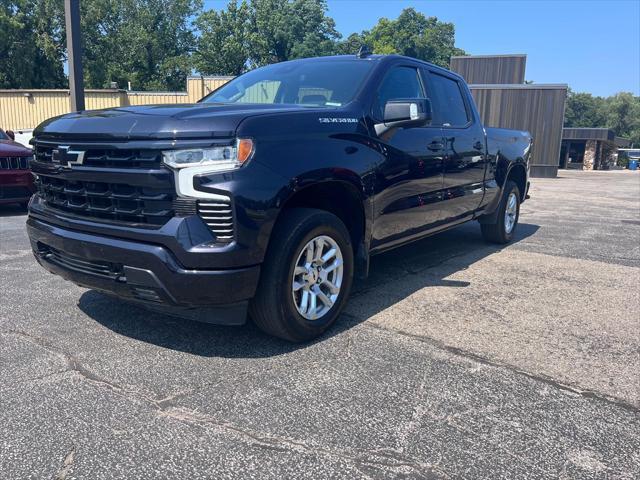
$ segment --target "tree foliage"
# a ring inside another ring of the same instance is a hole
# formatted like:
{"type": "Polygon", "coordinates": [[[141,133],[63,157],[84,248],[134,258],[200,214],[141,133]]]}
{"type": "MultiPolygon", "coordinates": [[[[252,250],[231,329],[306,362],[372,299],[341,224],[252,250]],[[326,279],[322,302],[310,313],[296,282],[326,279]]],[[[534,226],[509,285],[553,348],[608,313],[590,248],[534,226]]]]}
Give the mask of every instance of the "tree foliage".
{"type": "Polygon", "coordinates": [[[232,0],[224,10],[204,12],[196,22],[201,33],[195,58],[195,66],[202,74],[215,74],[236,75],[249,68],[297,58],[337,54],[354,54],[362,44],[369,44],[375,53],[386,54],[395,53],[414,57],[447,67],[451,56],[465,54],[462,50],[455,47],[455,30],[453,24],[439,21],[436,17],[427,17],[411,8],[405,9],[395,21],[383,18],[371,30],[349,35],[345,40],[341,40],[333,20],[326,15],[327,6],[325,0],[244,0],[240,3],[232,0]]]}
{"type": "Polygon", "coordinates": [[[252,56],[251,61],[253,65],[259,66],[291,59],[334,53],[334,41],[341,36],[335,29],[335,23],[333,19],[325,15],[327,8],[325,0],[251,0],[251,7],[252,11],[251,34],[252,56]]]}
{"type": "Polygon", "coordinates": [[[640,98],[628,92],[622,92],[610,97],[602,97],[594,96],[588,93],[577,93],[570,90],[568,96],[565,111],[565,127],[604,128],[609,128],[615,131],[616,135],[632,139],[633,145],[640,145],[640,98]]]}
{"type": "Polygon", "coordinates": [[[122,89],[130,81],[133,88],[141,90],[159,89],[179,90],[184,88],[186,77],[191,71],[191,54],[195,40],[190,19],[201,9],[201,0],[93,0],[81,2],[84,55],[85,82],[88,88],[103,88],[115,81],[122,89]]]}
{"type": "Polygon", "coordinates": [[[607,127],[612,128],[617,134],[631,139],[635,146],[640,146],[640,97],[636,96],[628,92],[621,92],[607,99],[606,120],[607,127]]]}
{"type": "Polygon", "coordinates": [[[597,97],[587,93],[576,93],[570,90],[568,94],[565,110],[565,126],[570,127],[581,127],[585,128],[594,127],[602,127],[606,124],[605,103],[605,99],[601,97],[597,97]]]}
{"type": "Polygon", "coordinates": [[[435,17],[428,17],[412,8],[405,8],[396,20],[391,20],[383,18],[369,31],[364,32],[360,35],[368,45],[372,46],[374,53],[385,54],[399,54],[425,60],[448,69],[451,56],[458,55],[464,55],[464,51],[455,46],[455,28],[452,23],[442,22],[435,17]]]}
{"type": "Polygon", "coordinates": [[[334,21],[326,15],[326,2],[322,0],[258,0],[244,1],[231,0],[226,9],[219,11],[206,11],[198,17],[196,24],[201,33],[194,58],[196,67],[202,74],[215,74],[236,75],[249,68],[292,59],[336,53],[336,41],[340,36],[336,30],[334,21]]]}
{"type": "MultiPolygon", "coordinates": [[[[135,89],[183,89],[186,77],[192,71],[191,54],[196,40],[190,20],[200,11],[202,4],[200,0],[85,0],[80,3],[83,44],[83,57],[86,88],[104,88],[116,81],[122,88],[130,81],[135,89]]],[[[63,0],[0,0],[0,88],[65,88],[67,83],[63,65],[66,58],[66,45],[63,0]]]]}
{"type": "MultiPolygon", "coordinates": [[[[81,5],[85,83],[88,88],[104,88],[115,82],[122,88],[131,82],[133,88],[141,90],[158,89],[176,90],[184,88],[185,77],[194,70],[204,74],[238,75],[248,69],[263,65],[297,58],[336,54],[353,54],[364,43],[370,44],[376,53],[397,53],[427,60],[439,65],[448,66],[450,55],[463,53],[453,45],[455,33],[453,25],[422,14],[407,7],[396,20],[382,19],[371,30],[352,34],[343,40],[336,29],[334,20],[328,16],[326,0],[231,0],[225,9],[202,11],[202,0],[82,0],[81,5]]],[[[0,0],[0,87],[66,87],[63,63],[66,57],[63,0],[0,0]]]]}
{"type": "Polygon", "coordinates": [[[239,75],[245,70],[250,56],[250,24],[251,20],[249,5],[244,1],[239,4],[236,0],[229,2],[227,9],[221,11],[211,10],[203,12],[196,21],[196,25],[200,32],[194,57],[194,65],[197,70],[203,73],[216,73],[228,75],[239,75]]]}
{"type": "Polygon", "coordinates": [[[64,51],[63,45],[64,33],[64,22],[62,2],[58,0],[0,0],[0,88],[61,88],[65,86],[66,80],[63,69],[64,51]]]}

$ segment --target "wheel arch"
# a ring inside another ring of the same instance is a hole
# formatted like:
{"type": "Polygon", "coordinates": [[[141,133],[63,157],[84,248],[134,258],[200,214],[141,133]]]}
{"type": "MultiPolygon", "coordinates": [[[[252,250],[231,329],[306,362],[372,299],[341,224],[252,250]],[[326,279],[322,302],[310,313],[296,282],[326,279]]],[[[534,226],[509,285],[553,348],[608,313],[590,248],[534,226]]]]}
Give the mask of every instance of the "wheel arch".
{"type": "Polygon", "coordinates": [[[321,181],[315,181],[307,184],[300,182],[300,187],[291,190],[281,203],[279,210],[274,222],[273,227],[281,220],[288,210],[295,208],[312,208],[329,212],[335,215],[343,222],[349,233],[354,252],[354,259],[356,267],[356,275],[361,278],[366,277],[368,273],[369,259],[368,247],[369,243],[369,234],[371,227],[371,215],[367,208],[368,202],[363,187],[350,178],[329,178],[321,181]]]}
{"type": "Polygon", "coordinates": [[[498,151],[498,168],[496,174],[496,180],[499,186],[499,193],[489,205],[487,209],[488,213],[482,215],[477,218],[481,224],[490,224],[496,222],[498,209],[508,181],[514,181],[518,187],[520,195],[520,202],[523,202],[526,196],[526,190],[527,176],[525,164],[521,162],[508,162],[506,158],[502,157],[498,151]]]}
{"type": "Polygon", "coordinates": [[[282,204],[276,222],[276,224],[286,210],[293,208],[313,208],[330,212],[338,217],[344,223],[348,230],[354,247],[364,240],[367,220],[364,205],[364,194],[351,182],[340,179],[332,179],[313,183],[292,191],[282,204]]]}
{"type": "Polygon", "coordinates": [[[514,182],[518,187],[520,195],[520,202],[524,201],[526,195],[527,185],[527,177],[525,165],[521,163],[514,163],[509,169],[506,176],[505,183],[510,180],[514,182]]]}

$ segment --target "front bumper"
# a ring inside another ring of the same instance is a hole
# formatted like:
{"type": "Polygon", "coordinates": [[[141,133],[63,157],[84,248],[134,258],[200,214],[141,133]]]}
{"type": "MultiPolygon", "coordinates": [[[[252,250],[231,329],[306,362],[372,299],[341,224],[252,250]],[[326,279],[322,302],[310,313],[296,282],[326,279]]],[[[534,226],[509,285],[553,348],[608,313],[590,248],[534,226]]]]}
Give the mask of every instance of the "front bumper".
{"type": "Polygon", "coordinates": [[[9,203],[18,203],[27,202],[35,191],[33,183],[33,178],[31,172],[27,170],[4,170],[0,172],[0,204],[9,203]]]}
{"type": "Polygon", "coordinates": [[[184,268],[169,250],[163,246],[136,241],[126,240],[66,229],[30,217],[27,222],[27,228],[33,250],[38,262],[47,270],[79,285],[112,294],[122,298],[142,302],[150,306],[163,306],[169,309],[191,309],[203,307],[216,307],[220,314],[204,321],[221,324],[240,324],[245,322],[247,302],[255,294],[260,272],[260,266],[217,270],[184,268]]]}

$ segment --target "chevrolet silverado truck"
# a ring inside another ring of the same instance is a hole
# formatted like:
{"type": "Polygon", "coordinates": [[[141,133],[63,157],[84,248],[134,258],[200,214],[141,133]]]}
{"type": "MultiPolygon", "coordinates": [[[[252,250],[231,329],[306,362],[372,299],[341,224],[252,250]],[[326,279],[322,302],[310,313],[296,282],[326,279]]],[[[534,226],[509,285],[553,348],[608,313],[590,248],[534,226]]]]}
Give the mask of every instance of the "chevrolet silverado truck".
{"type": "Polygon", "coordinates": [[[16,142],[12,131],[4,131],[0,128],[0,205],[4,204],[17,203],[25,208],[34,190],[33,177],[29,169],[29,162],[33,159],[33,154],[32,150],[16,142]]]}
{"type": "Polygon", "coordinates": [[[527,196],[531,139],[527,132],[483,127],[466,83],[460,76],[431,64],[407,57],[364,54],[304,59],[269,65],[236,77],[195,104],[127,107],[71,113],[45,121],[34,132],[36,192],[30,203],[27,226],[34,254],[44,268],[77,284],[147,305],[182,311],[207,308],[206,321],[219,324],[243,324],[249,317],[267,333],[292,341],[307,341],[320,335],[333,324],[346,303],[354,278],[367,276],[370,256],[476,219],[486,240],[505,244],[514,237],[520,206],[527,196]]]}

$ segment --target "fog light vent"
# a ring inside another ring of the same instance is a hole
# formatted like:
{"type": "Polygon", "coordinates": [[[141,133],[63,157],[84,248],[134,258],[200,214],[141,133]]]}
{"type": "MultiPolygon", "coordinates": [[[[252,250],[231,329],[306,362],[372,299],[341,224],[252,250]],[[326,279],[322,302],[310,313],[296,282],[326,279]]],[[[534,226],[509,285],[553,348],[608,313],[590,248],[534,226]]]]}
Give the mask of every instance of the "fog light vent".
{"type": "Polygon", "coordinates": [[[135,298],[140,300],[153,302],[162,303],[162,299],[155,290],[146,288],[138,287],[132,287],[132,292],[135,298]]]}
{"type": "Polygon", "coordinates": [[[208,226],[209,228],[216,237],[216,241],[220,243],[228,243],[232,241],[234,237],[234,233],[233,210],[230,202],[222,201],[208,201],[198,200],[198,214],[208,226]]]}

